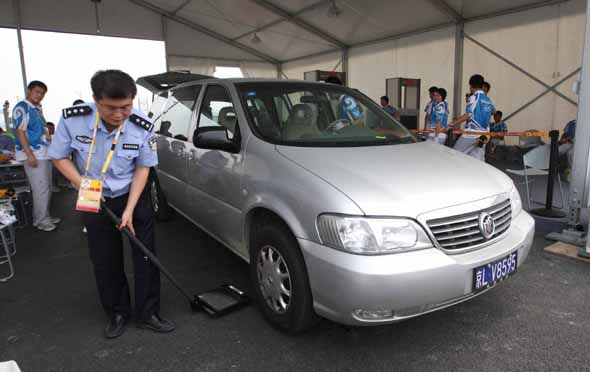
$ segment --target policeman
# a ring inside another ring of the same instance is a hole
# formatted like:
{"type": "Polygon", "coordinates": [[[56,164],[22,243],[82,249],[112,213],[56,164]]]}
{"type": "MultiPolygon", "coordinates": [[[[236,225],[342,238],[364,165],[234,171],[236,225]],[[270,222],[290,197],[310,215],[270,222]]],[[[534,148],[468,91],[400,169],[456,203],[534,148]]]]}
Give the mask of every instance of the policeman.
{"type": "Polygon", "coordinates": [[[495,110],[491,100],[483,91],[484,79],[482,75],[477,74],[472,76],[469,81],[471,94],[465,113],[450,124],[451,128],[466,121],[465,130],[478,133],[476,134],[464,134],[459,138],[455,144],[454,149],[483,161],[485,160],[485,145],[487,141],[485,134],[489,133],[489,126],[491,115],[495,110]]]}
{"type": "MultiPolygon", "coordinates": [[[[158,162],[152,124],[138,111],[133,109],[133,100],[137,91],[134,81],[128,74],[118,70],[106,70],[95,73],[91,80],[94,103],[79,105],[65,109],[48,153],[57,168],[79,191],[77,210],[92,210],[95,195],[102,186],[102,197],[107,206],[122,218],[119,228],[127,227],[155,254],[154,217],[148,196],[144,191],[148,178],[150,167],[156,166],[158,162]],[[87,185],[100,185],[91,189],[87,185]]],[[[174,324],[160,316],[160,279],[158,269],[150,263],[137,247],[133,247],[133,257],[135,289],[135,310],[132,314],[128,282],[124,271],[123,246],[122,235],[107,216],[103,213],[83,212],[82,217],[87,230],[88,243],[101,303],[109,319],[103,335],[107,338],[115,338],[124,333],[127,324],[133,314],[139,327],[162,333],[174,331],[174,324]]]]}

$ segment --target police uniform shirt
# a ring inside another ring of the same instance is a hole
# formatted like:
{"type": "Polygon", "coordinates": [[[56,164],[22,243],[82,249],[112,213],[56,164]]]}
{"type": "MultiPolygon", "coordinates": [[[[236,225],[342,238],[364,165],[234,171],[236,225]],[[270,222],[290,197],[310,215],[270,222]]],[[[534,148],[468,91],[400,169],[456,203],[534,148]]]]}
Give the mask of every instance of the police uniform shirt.
{"type": "MultiPolygon", "coordinates": [[[[158,164],[157,152],[155,145],[156,136],[152,132],[152,125],[142,113],[134,109],[132,113],[124,123],[110,164],[103,180],[103,196],[111,198],[118,197],[129,192],[134,172],[137,167],[152,167],[158,164]]],[[[71,107],[64,110],[56,131],[54,138],[49,148],[48,154],[51,159],[64,159],[73,155],[73,162],[80,173],[83,177],[91,145],[97,112],[94,103],[71,107]]],[[[118,128],[109,133],[100,119],[92,157],[88,177],[97,179],[101,178],[101,170],[115,138],[118,128]]]]}
{"type": "Polygon", "coordinates": [[[470,98],[467,108],[466,113],[470,115],[470,118],[465,128],[470,131],[489,132],[489,125],[492,114],[494,110],[494,107],[489,97],[481,90],[474,93],[470,98]]]}

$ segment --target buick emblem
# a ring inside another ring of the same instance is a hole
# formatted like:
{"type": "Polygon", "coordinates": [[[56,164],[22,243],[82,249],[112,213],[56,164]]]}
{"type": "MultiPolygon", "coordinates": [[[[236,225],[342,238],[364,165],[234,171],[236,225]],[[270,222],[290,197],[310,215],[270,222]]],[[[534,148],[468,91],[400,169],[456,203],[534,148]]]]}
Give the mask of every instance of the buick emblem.
{"type": "Polygon", "coordinates": [[[484,212],[480,214],[479,219],[479,228],[483,236],[486,240],[488,239],[494,234],[495,230],[495,225],[493,217],[488,213],[484,212]]]}

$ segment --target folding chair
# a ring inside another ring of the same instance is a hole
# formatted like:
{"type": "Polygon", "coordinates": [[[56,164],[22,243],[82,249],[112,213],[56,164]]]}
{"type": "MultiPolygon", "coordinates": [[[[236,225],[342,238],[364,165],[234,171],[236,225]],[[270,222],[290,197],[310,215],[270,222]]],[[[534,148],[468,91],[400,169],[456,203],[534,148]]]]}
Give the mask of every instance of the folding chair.
{"type": "Polygon", "coordinates": [[[0,265],[4,264],[8,264],[9,274],[4,277],[0,278],[0,282],[6,282],[12,278],[15,273],[11,257],[16,254],[15,230],[14,223],[7,225],[0,225],[0,241],[1,245],[4,249],[4,254],[0,256],[0,265]]]}
{"type": "MultiPolygon", "coordinates": [[[[550,146],[548,143],[547,145],[539,146],[523,155],[523,164],[524,166],[522,170],[514,169],[506,169],[506,172],[526,178],[524,183],[526,186],[527,200],[529,209],[531,209],[531,200],[529,186],[529,177],[540,176],[548,176],[549,172],[548,171],[550,164],[550,146]]],[[[565,208],[561,178],[558,172],[557,177],[558,181],[562,206],[561,209],[565,208]]]]}

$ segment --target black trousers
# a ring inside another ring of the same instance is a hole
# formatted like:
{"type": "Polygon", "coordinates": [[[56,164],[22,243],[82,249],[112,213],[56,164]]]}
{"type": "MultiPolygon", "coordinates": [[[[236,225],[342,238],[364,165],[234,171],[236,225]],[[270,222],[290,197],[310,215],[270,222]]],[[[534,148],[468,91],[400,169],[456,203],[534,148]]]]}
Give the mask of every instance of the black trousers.
{"type": "MultiPolygon", "coordinates": [[[[91,259],[93,266],[101,303],[108,317],[117,313],[129,318],[133,315],[139,321],[147,320],[151,315],[159,313],[160,301],[160,277],[158,269],[143,255],[140,249],[132,244],[135,288],[134,294],[136,311],[132,312],[128,282],[124,270],[123,239],[122,234],[104,212],[99,213],[83,213],[83,221],[86,227],[91,259]]],[[[144,192],[138,202],[133,214],[133,224],[137,237],[149,250],[155,254],[155,236],[154,232],[155,220],[148,193],[144,192]]],[[[106,200],[106,204],[120,217],[126,206],[128,195],[106,200]]]]}

